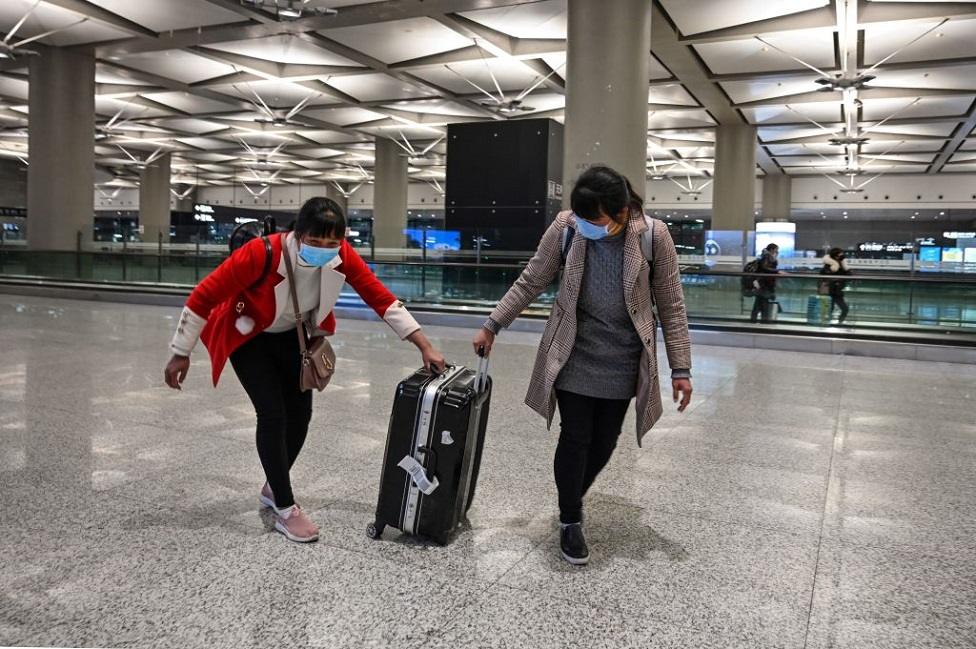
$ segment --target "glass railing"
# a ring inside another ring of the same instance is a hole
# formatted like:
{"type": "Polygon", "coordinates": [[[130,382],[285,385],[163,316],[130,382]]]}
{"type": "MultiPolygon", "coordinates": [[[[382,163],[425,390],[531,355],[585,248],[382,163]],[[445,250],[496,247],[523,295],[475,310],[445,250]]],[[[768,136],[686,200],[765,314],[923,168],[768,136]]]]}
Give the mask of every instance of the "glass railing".
{"type": "MultiPolygon", "coordinates": [[[[858,274],[844,278],[848,286],[842,295],[851,309],[844,326],[859,329],[887,328],[976,335],[976,281],[963,275],[949,277],[918,274],[867,274],[857,270],[858,274]]],[[[48,252],[6,247],[0,249],[0,276],[9,279],[25,278],[139,285],[150,290],[154,286],[187,291],[226,258],[226,252],[171,249],[160,255],[144,251],[108,252],[48,252]]],[[[405,302],[420,308],[485,313],[490,311],[524,269],[524,263],[477,264],[476,263],[432,261],[374,261],[369,263],[379,278],[405,302]]],[[[742,294],[744,273],[687,266],[682,269],[682,281],[690,320],[699,323],[749,324],[755,302],[754,296],[742,294]]],[[[795,271],[776,277],[775,293],[769,296],[775,303],[768,314],[777,324],[819,328],[836,325],[840,309],[832,310],[832,298],[818,294],[823,277],[811,271],[795,271]]],[[[545,316],[555,298],[557,286],[554,282],[527,311],[528,315],[545,316]]],[[[342,297],[344,304],[358,304],[358,296],[347,286],[342,297]]]]}

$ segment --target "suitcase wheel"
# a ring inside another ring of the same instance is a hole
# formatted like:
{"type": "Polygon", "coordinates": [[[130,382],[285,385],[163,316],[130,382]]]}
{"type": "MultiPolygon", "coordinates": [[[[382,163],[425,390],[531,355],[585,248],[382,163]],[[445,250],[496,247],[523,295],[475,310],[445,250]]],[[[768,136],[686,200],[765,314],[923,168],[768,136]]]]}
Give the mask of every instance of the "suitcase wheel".
{"type": "Polygon", "coordinates": [[[368,524],[366,531],[368,538],[376,540],[380,538],[382,534],[385,529],[385,525],[381,523],[376,522],[368,524]]]}

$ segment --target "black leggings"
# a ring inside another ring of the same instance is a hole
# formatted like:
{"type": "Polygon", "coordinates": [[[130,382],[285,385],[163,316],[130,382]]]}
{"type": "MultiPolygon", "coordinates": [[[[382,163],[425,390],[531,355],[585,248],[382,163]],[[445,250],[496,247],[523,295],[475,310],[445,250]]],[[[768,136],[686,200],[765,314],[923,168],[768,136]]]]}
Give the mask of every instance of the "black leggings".
{"type": "Polygon", "coordinates": [[[835,308],[839,308],[841,312],[839,322],[843,323],[847,318],[849,311],[849,307],[844,298],[842,293],[831,293],[831,315],[835,308]]]}
{"type": "Polygon", "coordinates": [[[568,524],[582,522],[582,499],[600,472],[608,462],[615,448],[630,401],[589,397],[557,389],[557,399],[561,422],[561,431],[554,459],[554,471],[558,494],[561,523],[568,524]]]}
{"type": "Polygon", "coordinates": [[[254,406],[257,417],[256,444],[261,463],[278,508],[285,508],[294,504],[289,473],[305,442],[312,411],[312,393],[299,390],[300,354],[296,331],[291,330],[279,333],[261,333],[237,349],[230,358],[233,368],[254,406]]]}

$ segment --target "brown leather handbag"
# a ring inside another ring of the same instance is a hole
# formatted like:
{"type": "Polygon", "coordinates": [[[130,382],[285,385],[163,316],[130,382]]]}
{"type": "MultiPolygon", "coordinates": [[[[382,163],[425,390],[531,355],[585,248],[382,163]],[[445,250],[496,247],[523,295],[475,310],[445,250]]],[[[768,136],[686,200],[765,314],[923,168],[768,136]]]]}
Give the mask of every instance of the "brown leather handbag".
{"type": "Polygon", "coordinates": [[[316,390],[321,391],[328,385],[335,371],[336,356],[334,350],[328,340],[323,336],[312,337],[311,343],[308,339],[305,319],[300,310],[291,259],[287,245],[284,245],[282,253],[284,257],[290,286],[290,292],[296,320],[296,330],[298,335],[301,356],[300,387],[302,391],[316,390]]]}

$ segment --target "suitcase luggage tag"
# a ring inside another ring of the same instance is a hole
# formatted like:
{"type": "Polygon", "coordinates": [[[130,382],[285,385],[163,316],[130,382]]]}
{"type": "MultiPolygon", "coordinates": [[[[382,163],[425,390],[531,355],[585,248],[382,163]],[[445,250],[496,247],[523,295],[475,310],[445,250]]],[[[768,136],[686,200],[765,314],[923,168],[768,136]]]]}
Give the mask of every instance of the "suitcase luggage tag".
{"type": "Polygon", "coordinates": [[[397,465],[406,471],[410,476],[412,480],[419,490],[426,495],[430,495],[439,487],[439,481],[435,475],[432,479],[428,478],[421,463],[412,456],[406,455],[397,465]]]}

